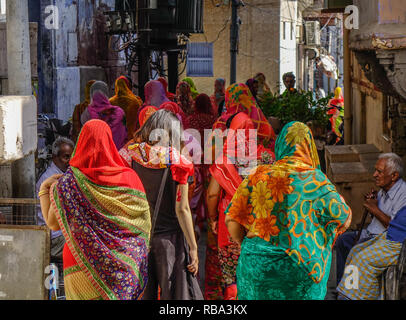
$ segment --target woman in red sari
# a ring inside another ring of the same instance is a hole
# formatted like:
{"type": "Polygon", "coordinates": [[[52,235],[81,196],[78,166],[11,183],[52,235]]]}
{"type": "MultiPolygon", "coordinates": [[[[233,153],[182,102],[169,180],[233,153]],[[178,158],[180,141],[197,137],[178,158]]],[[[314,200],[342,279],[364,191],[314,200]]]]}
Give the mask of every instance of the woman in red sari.
{"type": "Polygon", "coordinates": [[[224,104],[225,96],[225,88],[226,80],[222,78],[219,78],[215,80],[214,89],[214,94],[210,97],[212,104],[212,113],[217,116],[220,112],[219,113],[219,108],[223,101],[224,104]]]}
{"type": "Polygon", "coordinates": [[[274,130],[258,106],[247,85],[239,83],[241,84],[234,84],[227,88],[225,96],[225,102],[226,112],[220,117],[216,121],[213,126],[213,132],[210,136],[207,142],[207,147],[213,150],[212,154],[204,155],[212,158],[206,158],[206,161],[210,161],[217,158],[222,150],[221,148],[216,148],[216,138],[217,140],[217,145],[223,145],[221,139],[224,139],[224,132],[226,129],[227,120],[233,115],[239,112],[242,112],[248,115],[254,123],[254,127],[257,131],[257,138],[260,145],[273,151],[274,149],[276,137],[274,130]]]}
{"type": "Polygon", "coordinates": [[[235,300],[237,295],[236,278],[236,270],[240,249],[238,244],[232,241],[229,233],[225,224],[225,217],[224,212],[229,204],[234,194],[244,177],[248,175],[250,167],[257,164],[258,158],[261,163],[272,162],[274,158],[272,151],[268,150],[266,158],[265,155],[265,150],[261,148],[259,153],[256,142],[250,131],[255,129],[253,121],[246,114],[241,112],[231,117],[227,122],[227,126],[230,130],[224,147],[223,153],[210,168],[211,178],[208,190],[208,208],[212,224],[212,228],[218,235],[218,250],[220,266],[222,273],[222,287],[224,296],[224,300],[235,300]]]}
{"type": "Polygon", "coordinates": [[[159,77],[158,80],[162,84],[164,88],[166,93],[166,97],[171,101],[174,101],[175,99],[175,94],[172,93],[168,91],[168,84],[167,80],[163,77],[159,77]]]}
{"type": "MultiPolygon", "coordinates": [[[[203,159],[201,159],[201,163],[195,163],[195,183],[193,195],[190,204],[195,220],[195,224],[197,227],[197,232],[201,233],[203,229],[203,225],[207,217],[206,210],[205,195],[209,177],[208,165],[205,165],[203,159]]],[[[216,119],[216,118],[212,113],[211,101],[208,95],[204,94],[197,95],[195,102],[195,113],[187,117],[188,129],[193,129],[199,132],[199,136],[197,138],[200,143],[201,150],[204,151],[204,129],[211,129],[216,119]]]]}
{"type": "Polygon", "coordinates": [[[153,114],[159,109],[153,106],[147,106],[143,108],[139,114],[138,121],[140,129],[141,128],[152,114],[153,114]]]}
{"type": "Polygon", "coordinates": [[[177,103],[186,115],[191,115],[194,111],[194,100],[192,96],[190,85],[186,82],[182,81],[178,83],[176,90],[176,101],[177,103]]]}
{"type": "MultiPolygon", "coordinates": [[[[211,101],[208,95],[204,94],[197,95],[195,102],[195,112],[187,117],[188,127],[189,128],[195,129],[199,131],[199,133],[203,141],[204,133],[204,129],[211,129],[217,117],[212,114],[212,108],[211,101]]],[[[203,148],[203,143],[202,146],[203,148]]]]}
{"type": "Polygon", "coordinates": [[[173,102],[165,102],[158,108],[160,109],[164,109],[173,113],[174,113],[181,122],[183,127],[183,129],[187,129],[189,127],[188,118],[187,116],[180,107],[177,103],[173,102]]]}
{"type": "Polygon", "coordinates": [[[63,253],[65,292],[68,300],[89,300],[110,299],[115,300],[140,299],[143,295],[147,282],[147,256],[151,225],[149,207],[144,188],[138,176],[125,162],[119,154],[113,141],[110,127],[102,120],[90,120],[83,127],[70,163],[70,167],[63,176],[57,175],[46,180],[41,186],[39,194],[43,216],[48,226],[53,230],[62,230],[66,241],[63,253]]]}

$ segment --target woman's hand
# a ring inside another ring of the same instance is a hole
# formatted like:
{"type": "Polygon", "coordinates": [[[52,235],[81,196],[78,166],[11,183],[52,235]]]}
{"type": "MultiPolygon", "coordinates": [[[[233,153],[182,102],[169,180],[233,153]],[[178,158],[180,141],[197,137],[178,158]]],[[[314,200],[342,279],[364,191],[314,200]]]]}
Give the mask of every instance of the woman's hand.
{"type": "Polygon", "coordinates": [[[64,174],[56,174],[45,180],[41,185],[40,190],[50,189],[53,183],[57,182],[63,175],[64,174]]]}
{"type": "Polygon", "coordinates": [[[198,271],[198,262],[199,264],[198,258],[198,254],[197,249],[193,249],[192,251],[191,249],[189,253],[191,262],[187,267],[188,271],[192,273],[195,277],[197,275],[198,271]]]}
{"type": "Polygon", "coordinates": [[[217,235],[218,233],[218,221],[212,221],[211,224],[211,228],[214,235],[217,235]]]}

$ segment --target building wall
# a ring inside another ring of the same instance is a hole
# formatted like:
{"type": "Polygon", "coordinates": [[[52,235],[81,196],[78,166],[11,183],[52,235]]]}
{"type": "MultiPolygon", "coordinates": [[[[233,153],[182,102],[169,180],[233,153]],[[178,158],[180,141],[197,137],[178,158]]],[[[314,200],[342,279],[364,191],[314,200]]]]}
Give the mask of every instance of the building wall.
{"type": "Polygon", "coordinates": [[[117,77],[125,72],[125,61],[122,54],[118,54],[109,50],[109,38],[104,31],[104,21],[103,12],[114,9],[115,0],[85,0],[81,1],[65,0],[40,0],[41,17],[40,22],[40,46],[39,50],[40,58],[40,112],[54,114],[57,118],[66,121],[71,117],[75,106],[83,99],[85,83],[92,77],[96,80],[102,80],[108,83],[112,96],[114,82],[117,77]],[[47,29],[44,23],[49,14],[45,14],[45,7],[51,4],[57,6],[59,14],[59,24],[57,30],[47,29]]]}
{"type": "Polygon", "coordinates": [[[390,138],[384,130],[384,126],[388,126],[388,122],[384,120],[386,110],[385,105],[386,96],[369,81],[365,76],[354,54],[352,54],[352,95],[353,117],[353,144],[374,144],[381,152],[391,152],[391,147],[390,138]]]}
{"type": "Polygon", "coordinates": [[[351,64],[353,69],[353,82],[352,86],[353,92],[353,109],[354,117],[353,126],[354,130],[353,135],[354,140],[359,139],[358,134],[364,132],[366,140],[374,143],[377,147],[386,152],[392,151],[404,157],[406,164],[406,137],[405,130],[406,116],[401,112],[402,104],[396,100],[406,99],[404,80],[405,70],[402,58],[404,54],[406,41],[405,33],[406,19],[406,11],[403,0],[354,0],[354,5],[358,6],[360,13],[360,25],[358,30],[351,30],[350,37],[350,48],[357,52],[363,52],[371,57],[376,58],[372,63],[379,63],[382,68],[388,67],[388,62],[393,63],[385,75],[372,77],[383,93],[378,90],[360,74],[358,62],[354,58],[351,64]],[[361,122],[362,114],[365,123],[361,122]]]}
{"type": "Polygon", "coordinates": [[[296,33],[297,11],[297,1],[290,1],[285,0],[281,1],[280,36],[280,45],[279,78],[279,90],[281,94],[285,89],[283,82],[283,74],[290,72],[297,73],[297,56],[296,33]]]}
{"type": "MultiPolygon", "coordinates": [[[[7,42],[6,21],[0,23],[0,95],[8,95],[8,74],[7,67],[7,42]]],[[[31,71],[32,79],[36,81],[38,77],[37,66],[38,68],[37,60],[37,53],[38,27],[37,23],[32,23],[31,21],[29,30],[30,34],[30,51],[31,71]]]]}
{"type": "MultiPolygon", "coordinates": [[[[263,72],[272,88],[276,87],[277,83],[280,78],[279,60],[280,8],[280,0],[272,0],[265,3],[262,1],[250,1],[250,5],[246,5],[238,10],[242,23],[240,27],[239,52],[237,59],[237,82],[245,82],[259,72],[263,72]]],[[[214,77],[197,77],[193,78],[199,91],[209,94],[213,92],[215,79],[221,77],[227,79],[227,87],[230,83],[230,27],[231,7],[227,6],[215,7],[212,1],[204,1],[205,6],[204,17],[204,34],[196,34],[191,36],[191,42],[214,42],[214,77]],[[222,32],[220,32],[223,28],[225,24],[226,26],[222,32]]],[[[186,72],[183,72],[180,79],[186,76],[186,72]]],[[[296,58],[294,58],[293,64],[295,64],[296,58]]]]}

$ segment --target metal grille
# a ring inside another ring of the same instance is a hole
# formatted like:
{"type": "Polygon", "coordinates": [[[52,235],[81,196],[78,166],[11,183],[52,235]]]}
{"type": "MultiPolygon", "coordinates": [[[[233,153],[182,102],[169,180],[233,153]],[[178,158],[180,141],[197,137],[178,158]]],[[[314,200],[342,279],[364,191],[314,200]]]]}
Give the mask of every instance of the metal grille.
{"type": "MultiPolygon", "coordinates": [[[[38,218],[37,214],[40,209],[40,203],[38,199],[7,198],[0,198],[0,226],[5,226],[2,228],[23,228],[31,228],[28,226],[33,226],[38,224],[38,218]]],[[[46,294],[49,300],[66,300],[65,296],[63,272],[63,265],[61,260],[51,258],[51,261],[54,265],[51,272],[58,273],[58,277],[52,279],[58,279],[58,283],[53,282],[50,286],[46,294]]],[[[50,257],[50,249],[49,244],[45,248],[45,255],[50,257]]],[[[32,228],[38,228],[37,226],[32,228]]]]}
{"type": "Polygon", "coordinates": [[[187,70],[187,76],[196,77],[213,77],[213,43],[208,43],[202,42],[204,43],[192,43],[188,44],[187,70]]]}
{"type": "Polygon", "coordinates": [[[36,199],[27,199],[5,198],[0,198],[0,224],[7,225],[37,225],[37,218],[36,213],[40,202],[36,199]]]}

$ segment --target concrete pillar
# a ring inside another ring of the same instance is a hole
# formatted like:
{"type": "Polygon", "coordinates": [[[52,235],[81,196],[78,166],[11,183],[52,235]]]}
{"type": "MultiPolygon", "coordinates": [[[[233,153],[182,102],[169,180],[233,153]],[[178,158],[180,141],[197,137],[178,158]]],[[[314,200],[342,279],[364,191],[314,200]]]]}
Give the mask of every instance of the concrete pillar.
{"type": "MultiPolygon", "coordinates": [[[[8,95],[32,95],[31,82],[30,47],[28,9],[28,0],[7,0],[7,54],[8,76],[8,95]]],[[[33,153],[24,158],[13,163],[12,167],[13,197],[18,198],[34,198],[35,190],[35,157],[33,153]]]]}
{"type": "Polygon", "coordinates": [[[31,82],[30,49],[28,10],[28,0],[7,0],[7,51],[8,73],[8,95],[32,95],[31,82]]]}

